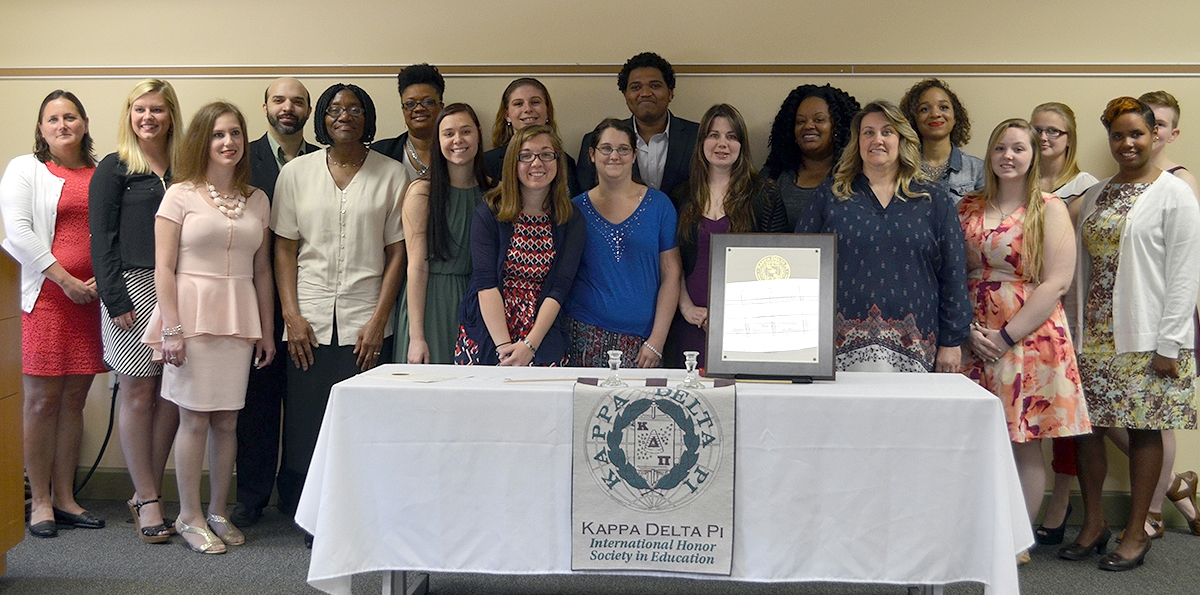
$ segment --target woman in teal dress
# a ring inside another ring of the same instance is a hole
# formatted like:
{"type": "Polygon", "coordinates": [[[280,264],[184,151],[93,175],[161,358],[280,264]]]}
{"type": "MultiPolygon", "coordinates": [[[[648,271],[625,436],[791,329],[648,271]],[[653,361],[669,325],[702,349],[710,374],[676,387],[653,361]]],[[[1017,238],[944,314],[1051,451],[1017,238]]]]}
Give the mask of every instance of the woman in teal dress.
{"type": "Polygon", "coordinates": [[[399,301],[395,353],[398,362],[452,364],[459,327],[458,310],[472,272],[470,245],[472,215],[490,184],[485,173],[480,145],[480,125],[474,110],[465,103],[454,103],[446,106],[437,117],[436,132],[440,150],[433,152],[429,174],[411,183],[404,200],[403,212],[407,257],[407,286],[399,301]]]}

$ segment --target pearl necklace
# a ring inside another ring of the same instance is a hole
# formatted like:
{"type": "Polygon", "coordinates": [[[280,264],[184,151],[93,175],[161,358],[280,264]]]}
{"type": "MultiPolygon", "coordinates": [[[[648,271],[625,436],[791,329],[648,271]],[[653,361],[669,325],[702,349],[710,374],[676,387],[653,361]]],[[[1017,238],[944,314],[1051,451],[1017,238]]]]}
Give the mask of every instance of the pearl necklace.
{"type": "Polygon", "coordinates": [[[343,169],[348,168],[355,168],[360,166],[364,163],[369,153],[369,149],[364,153],[362,158],[356,162],[343,164],[333,159],[331,152],[327,149],[327,160],[332,164],[343,169]]]}
{"type": "Polygon", "coordinates": [[[246,202],[246,198],[242,196],[237,196],[222,194],[211,183],[205,182],[210,196],[220,212],[232,220],[242,216],[246,202]]]}

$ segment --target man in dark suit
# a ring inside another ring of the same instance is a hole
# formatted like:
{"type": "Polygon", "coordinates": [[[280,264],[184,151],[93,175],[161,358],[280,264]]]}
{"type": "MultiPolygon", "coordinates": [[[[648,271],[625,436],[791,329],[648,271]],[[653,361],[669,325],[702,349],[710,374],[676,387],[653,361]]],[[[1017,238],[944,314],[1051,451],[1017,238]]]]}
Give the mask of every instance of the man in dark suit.
{"type": "MultiPolygon", "coordinates": [[[[272,364],[262,369],[251,369],[245,407],[238,416],[237,489],[237,504],[230,518],[234,525],[245,527],[257,522],[268,503],[275,484],[279,454],[282,398],[286,393],[286,357],[276,357],[272,364]]],[[[309,93],[301,82],[293,78],[279,78],[265,90],[263,107],[269,126],[268,132],[249,145],[251,184],[264,190],[270,200],[273,196],[276,180],[283,165],[299,155],[320,150],[317,146],[307,143],[303,137],[303,130],[312,110],[309,93]]],[[[274,327],[278,353],[286,353],[286,344],[281,340],[284,326],[276,297],[274,327]]],[[[281,511],[292,514],[300,493],[285,497],[286,486],[281,485],[281,511]]]]}
{"type": "MultiPolygon", "coordinates": [[[[659,189],[670,197],[677,186],[686,182],[689,177],[691,157],[697,140],[698,124],[675,116],[668,109],[674,93],[675,73],[669,62],[652,52],[645,52],[630,58],[624,65],[618,76],[618,86],[632,115],[631,122],[637,134],[637,158],[633,169],[648,186],[659,189]]],[[[579,187],[586,190],[597,185],[596,170],[588,154],[591,143],[590,133],[584,137],[579,155],[577,171],[579,187]]]]}

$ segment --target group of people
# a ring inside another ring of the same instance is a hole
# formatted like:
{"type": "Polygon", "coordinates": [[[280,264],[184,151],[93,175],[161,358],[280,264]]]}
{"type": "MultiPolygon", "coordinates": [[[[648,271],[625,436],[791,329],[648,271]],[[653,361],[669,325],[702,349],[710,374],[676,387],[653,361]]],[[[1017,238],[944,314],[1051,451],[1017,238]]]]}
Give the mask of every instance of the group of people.
{"type": "Polygon", "coordinates": [[[1070,560],[1105,552],[1110,537],[1100,502],[1106,434],[1130,452],[1132,510],[1119,545],[1099,566],[1119,571],[1139,566],[1161,524],[1161,499],[1168,493],[1198,535],[1195,474],[1173,475],[1173,429],[1195,429],[1194,315],[1200,284],[1200,211],[1193,177],[1166,159],[1164,147],[1177,136],[1179,105],[1165,92],[1112,100],[1101,117],[1119,173],[1104,182],[1078,170],[1075,116],[1065,104],[1046,103],[993,129],[983,160],[961,151],[971,136],[967,110],[945,81],[930,78],[912,86],[897,105],[880,99],[865,105],[835,86],[801,85],[788,94],[773,122],[765,167],[753,166],[745,118],[730,104],[713,105],[697,124],[671,114],[676,73],[663,57],[644,52],[627,61],[616,80],[632,116],[600,121],[572,160],[562,144],[549,91],[537,78],[515,79],[503,92],[486,152],[479,118],[471,105],[444,102],[445,80],[435,67],[421,63],[399,71],[398,90],[407,131],[397,138],[375,141],[377,107],[363,88],[333,84],[313,103],[301,81],[279,78],[263,94],[268,133],[249,143],[242,112],[225,101],[202,106],[184,131],[176,93],[165,80],[143,80],[126,98],[116,152],[96,164],[83,105],[68,91],[50,93],[39,112],[34,154],[12,160],[0,186],[8,250],[22,265],[26,467],[33,493],[30,533],[49,538],[59,525],[104,526],[72,497],[84,401],[93,376],[112,368],[119,375],[121,443],[135,491],[129,505],[142,540],[159,544],[179,532],[197,552],[218,553],[245,540],[238,528],[258,521],[277,483],[281,512],[295,512],[332,384],[385,362],[600,366],[618,349],[626,367],[681,366],[684,351],[706,352],[711,236],[723,233],[836,233],[839,253],[835,344],[838,370],[965,373],[1002,399],[1031,521],[1039,514],[1045,485],[1040,439],[1054,438],[1058,480],[1037,537],[1041,543],[1062,543],[1071,475],[1078,475],[1085,505],[1083,530],[1059,555],[1070,560]],[[163,471],[174,442],[181,514],[168,520],[160,501],[163,471]],[[210,502],[202,509],[199,477],[206,444],[210,454],[210,502]],[[230,514],[225,500],[236,463],[238,505],[230,514]],[[302,136],[310,115],[320,149],[302,136]]]}

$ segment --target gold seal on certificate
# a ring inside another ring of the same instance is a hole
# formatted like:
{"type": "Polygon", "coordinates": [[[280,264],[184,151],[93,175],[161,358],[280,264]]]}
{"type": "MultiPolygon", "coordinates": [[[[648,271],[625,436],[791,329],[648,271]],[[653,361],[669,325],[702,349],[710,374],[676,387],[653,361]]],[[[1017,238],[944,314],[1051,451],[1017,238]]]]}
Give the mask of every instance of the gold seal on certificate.
{"type": "Polygon", "coordinates": [[[789,279],[791,276],[791,269],[787,260],[781,256],[777,255],[769,255],[760,259],[755,268],[755,278],[760,281],[768,280],[789,279]]]}

